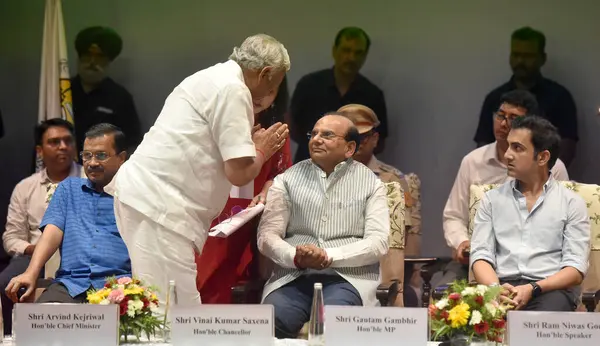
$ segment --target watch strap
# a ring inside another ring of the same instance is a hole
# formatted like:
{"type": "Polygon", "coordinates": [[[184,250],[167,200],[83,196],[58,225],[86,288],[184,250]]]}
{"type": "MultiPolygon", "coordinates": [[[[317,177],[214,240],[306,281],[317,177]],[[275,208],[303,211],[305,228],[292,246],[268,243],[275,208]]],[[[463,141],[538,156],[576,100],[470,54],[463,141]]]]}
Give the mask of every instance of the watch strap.
{"type": "Polygon", "coordinates": [[[535,282],[531,282],[530,284],[533,288],[532,295],[534,298],[539,296],[542,292],[542,290],[540,286],[535,282]]]}

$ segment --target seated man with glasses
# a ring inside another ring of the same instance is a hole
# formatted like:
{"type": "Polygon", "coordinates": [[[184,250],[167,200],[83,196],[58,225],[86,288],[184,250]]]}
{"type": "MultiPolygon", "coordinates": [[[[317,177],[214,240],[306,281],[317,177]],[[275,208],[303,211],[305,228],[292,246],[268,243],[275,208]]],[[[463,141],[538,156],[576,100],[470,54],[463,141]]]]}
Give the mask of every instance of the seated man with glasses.
{"type": "MultiPolygon", "coordinates": [[[[3,245],[7,253],[12,256],[9,264],[0,274],[0,291],[2,295],[2,306],[8,311],[12,311],[12,301],[6,297],[4,289],[12,278],[23,273],[27,269],[37,243],[41,235],[39,228],[40,222],[58,184],[69,176],[78,177],[83,175],[82,167],[74,162],[76,155],[74,141],[73,126],[67,121],[58,118],[45,121],[36,126],[35,133],[36,152],[43,162],[43,169],[24,179],[15,186],[9,203],[5,230],[2,236],[3,245]]],[[[11,334],[11,319],[4,319],[4,334],[11,334]]],[[[39,272],[40,278],[44,276],[43,270],[39,272]]]]}
{"type": "Polygon", "coordinates": [[[263,291],[263,304],[273,304],[275,311],[275,332],[277,338],[296,338],[303,325],[309,320],[314,283],[323,284],[324,305],[371,306],[377,305],[376,290],[380,280],[379,260],[387,253],[390,228],[389,214],[385,187],[373,172],[352,158],[359,144],[359,133],[351,120],[339,113],[333,113],[323,117],[317,122],[309,136],[309,150],[311,158],[298,163],[276,177],[268,193],[268,200],[258,229],[258,249],[274,263],[274,270],[263,291]]]}
{"type": "Polygon", "coordinates": [[[42,294],[36,302],[41,303],[86,303],[86,291],[92,288],[99,289],[104,286],[106,278],[112,276],[131,276],[131,267],[128,252],[116,226],[113,204],[113,198],[102,190],[111,180],[126,158],[126,138],[122,131],[113,125],[103,123],[94,126],[87,132],[81,157],[87,178],[70,177],[59,184],[54,194],[40,225],[42,235],[25,273],[12,279],[6,288],[6,293],[13,301],[17,302],[17,293],[20,287],[28,288],[19,301],[27,301],[35,291],[37,278],[44,265],[56,250],[60,249],[61,265],[56,274],[55,280],[42,294]]]}
{"type": "MultiPolygon", "coordinates": [[[[453,249],[453,256],[456,261],[449,264],[441,278],[438,274],[432,280],[432,286],[439,284],[446,284],[456,279],[466,278],[468,274],[468,252],[470,248],[470,242],[468,237],[470,186],[474,184],[500,184],[513,179],[507,175],[507,167],[505,153],[508,148],[507,136],[510,131],[512,121],[518,117],[539,114],[539,108],[535,96],[526,90],[514,90],[502,95],[499,111],[489,115],[494,119],[493,127],[496,140],[495,142],[476,149],[465,156],[462,161],[457,175],[443,212],[443,225],[444,235],[448,245],[453,249]]],[[[569,180],[568,174],[564,164],[559,158],[551,169],[552,177],[557,180],[569,180]]]]}

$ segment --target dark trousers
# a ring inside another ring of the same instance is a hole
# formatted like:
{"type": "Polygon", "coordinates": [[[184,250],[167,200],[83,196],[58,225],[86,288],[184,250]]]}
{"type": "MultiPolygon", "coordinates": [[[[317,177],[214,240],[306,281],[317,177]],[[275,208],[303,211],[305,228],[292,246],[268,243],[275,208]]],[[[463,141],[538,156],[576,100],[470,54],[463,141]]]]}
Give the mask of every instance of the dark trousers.
{"type": "MultiPolygon", "coordinates": [[[[5,289],[12,278],[24,273],[29,265],[31,258],[30,256],[25,255],[23,256],[18,256],[12,257],[8,265],[0,274],[0,297],[2,305],[4,332],[5,335],[10,335],[12,331],[12,311],[14,303],[5,295],[5,289]]],[[[44,273],[39,273],[42,278],[44,273]]]]}
{"type": "Polygon", "coordinates": [[[87,303],[87,295],[85,292],[74,297],[70,295],[67,289],[63,284],[58,282],[54,282],[47,288],[44,291],[37,300],[36,303],[87,303]]]}
{"type": "Polygon", "coordinates": [[[314,288],[314,283],[319,282],[323,284],[323,296],[325,305],[349,306],[362,306],[362,300],[357,290],[339,275],[327,275],[311,274],[301,276],[292,282],[270,293],[265,299],[263,304],[270,304],[274,306],[275,318],[275,336],[280,339],[287,338],[297,338],[298,334],[305,323],[309,322],[314,288]]]}
{"type": "MultiPolygon", "coordinates": [[[[527,311],[550,311],[554,312],[569,311],[576,311],[578,295],[576,291],[577,290],[569,289],[567,290],[557,290],[544,293],[537,297],[532,299],[526,304],[522,310],[527,311]]],[[[507,283],[514,286],[529,284],[532,281],[526,280],[509,280],[505,281],[501,281],[502,284],[507,283]]]]}

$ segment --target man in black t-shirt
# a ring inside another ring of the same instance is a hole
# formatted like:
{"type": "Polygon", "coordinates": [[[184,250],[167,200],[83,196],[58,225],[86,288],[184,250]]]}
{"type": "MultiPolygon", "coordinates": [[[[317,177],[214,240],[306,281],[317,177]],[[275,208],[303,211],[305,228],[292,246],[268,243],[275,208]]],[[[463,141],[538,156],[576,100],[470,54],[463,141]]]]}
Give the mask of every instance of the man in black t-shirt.
{"type": "Polygon", "coordinates": [[[492,91],[485,98],[480,115],[479,124],[474,139],[479,147],[494,142],[493,123],[494,113],[499,109],[502,95],[516,89],[525,89],[535,95],[541,110],[541,114],[535,114],[546,118],[558,129],[562,139],[559,157],[568,168],[575,155],[576,145],[578,140],[577,117],[576,107],[573,98],[568,90],[558,83],[543,77],[540,71],[546,60],[545,46],[546,40],[544,34],[529,27],[525,27],[515,31],[511,37],[511,43],[510,64],[513,74],[510,80],[492,91]]]}
{"type": "Polygon", "coordinates": [[[332,53],[335,62],[334,67],[314,72],[302,77],[298,83],[292,97],[290,106],[291,132],[292,139],[299,145],[295,156],[294,163],[309,158],[307,133],[312,130],[318,119],[328,112],[333,112],[347,104],[361,104],[370,108],[378,115],[380,122],[378,129],[379,141],[375,153],[380,153],[383,149],[388,132],[387,121],[387,112],[383,92],[359,72],[367,57],[371,42],[369,37],[365,31],[356,27],[346,27],[339,31],[334,41],[332,53]]]}

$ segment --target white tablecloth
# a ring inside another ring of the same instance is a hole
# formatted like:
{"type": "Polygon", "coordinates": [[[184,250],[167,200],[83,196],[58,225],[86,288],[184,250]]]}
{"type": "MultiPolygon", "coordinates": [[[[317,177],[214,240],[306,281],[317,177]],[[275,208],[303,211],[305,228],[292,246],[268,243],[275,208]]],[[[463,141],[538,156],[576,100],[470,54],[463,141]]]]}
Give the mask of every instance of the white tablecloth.
{"type": "MultiPolygon", "coordinates": [[[[308,345],[307,341],[305,340],[293,339],[285,339],[283,340],[276,340],[275,342],[275,346],[304,346],[308,345]]],[[[122,344],[122,346],[170,346],[172,345],[167,343],[161,342],[152,342],[144,341],[146,342],[141,342],[139,343],[135,342],[126,344],[122,344]]]]}
{"type": "MultiPolygon", "coordinates": [[[[296,339],[284,339],[275,341],[275,346],[305,346],[309,344],[306,340],[296,339]]],[[[142,346],[140,345],[147,346],[170,346],[170,344],[159,342],[160,343],[148,342],[143,342],[142,344],[138,343],[126,344],[122,346],[142,346]]],[[[437,346],[440,344],[437,342],[428,342],[428,346],[437,346]]]]}

